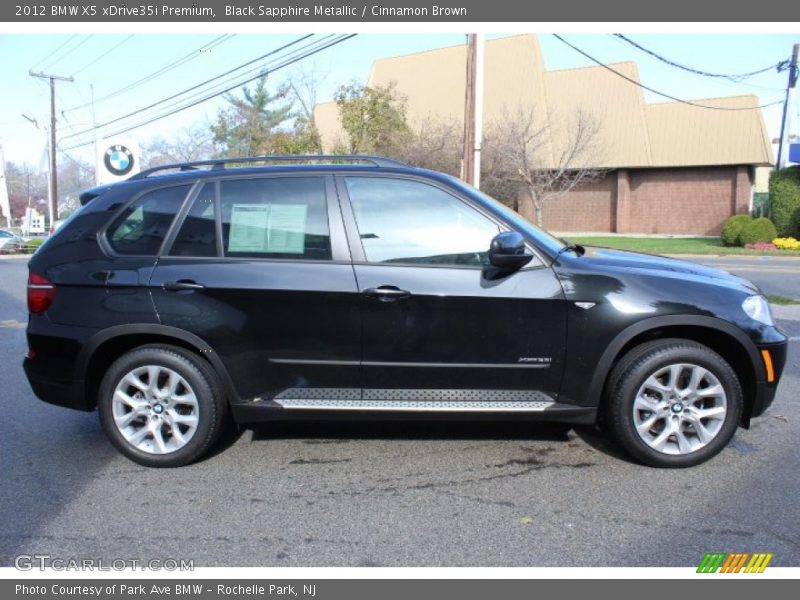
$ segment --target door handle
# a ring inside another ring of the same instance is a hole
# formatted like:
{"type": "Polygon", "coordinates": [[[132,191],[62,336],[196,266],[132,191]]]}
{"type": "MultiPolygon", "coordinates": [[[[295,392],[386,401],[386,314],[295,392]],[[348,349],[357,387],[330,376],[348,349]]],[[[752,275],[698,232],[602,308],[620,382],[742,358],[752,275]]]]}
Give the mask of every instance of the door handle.
{"type": "Polygon", "coordinates": [[[390,302],[409,297],[412,293],[408,291],[400,289],[395,286],[380,286],[376,288],[368,288],[362,291],[365,296],[377,298],[383,302],[390,302]]]}
{"type": "Polygon", "coordinates": [[[165,282],[162,286],[164,290],[169,291],[194,290],[200,290],[206,287],[202,284],[197,283],[191,280],[179,280],[177,281],[169,282],[165,282]]]}

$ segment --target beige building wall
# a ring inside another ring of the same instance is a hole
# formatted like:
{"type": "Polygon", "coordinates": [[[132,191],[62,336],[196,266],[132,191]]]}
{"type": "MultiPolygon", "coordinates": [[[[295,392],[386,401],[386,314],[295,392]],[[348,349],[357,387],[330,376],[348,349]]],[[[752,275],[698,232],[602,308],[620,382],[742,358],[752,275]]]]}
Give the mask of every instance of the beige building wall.
{"type": "MultiPolygon", "coordinates": [[[[488,140],[492,136],[492,124],[510,114],[532,112],[535,122],[549,131],[542,158],[544,167],[556,164],[558,155],[568,146],[578,113],[586,114],[599,128],[588,166],[608,169],[607,176],[545,205],[544,227],[559,231],[580,231],[717,235],[727,216],[748,211],[753,190],[766,191],[773,157],[757,96],[747,95],[691,101],[703,107],[677,102],[646,103],[641,88],[600,66],[547,72],[536,35],[515,35],[486,42],[484,131],[488,140]]],[[[375,61],[367,85],[384,86],[393,83],[406,101],[410,127],[421,128],[435,119],[456,123],[458,132],[463,126],[466,47],[462,45],[375,61]]],[[[336,103],[324,103],[316,106],[315,114],[325,149],[329,151],[344,140],[336,103]]],[[[622,62],[608,66],[634,81],[640,80],[635,62],[622,62]]]]}

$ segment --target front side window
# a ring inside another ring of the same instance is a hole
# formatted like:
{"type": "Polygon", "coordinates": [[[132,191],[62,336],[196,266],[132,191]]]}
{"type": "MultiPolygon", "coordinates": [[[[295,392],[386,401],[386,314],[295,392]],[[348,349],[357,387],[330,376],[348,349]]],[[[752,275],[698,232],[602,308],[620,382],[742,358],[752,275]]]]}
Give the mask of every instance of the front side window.
{"type": "Polygon", "coordinates": [[[160,189],[144,194],[131,204],[115,220],[108,229],[107,238],[113,249],[119,254],[153,256],[157,255],[171,224],[190,189],[190,184],[160,189]]]}
{"type": "Polygon", "coordinates": [[[234,257],[304,259],[311,260],[331,260],[331,253],[324,177],[283,177],[222,181],[220,194],[224,255],[234,257]]]}
{"type": "Polygon", "coordinates": [[[367,177],[346,177],[345,181],[357,223],[364,252],[369,262],[472,266],[488,265],[488,251],[492,238],[500,231],[496,224],[454,196],[432,185],[416,181],[393,178],[367,177]]]}

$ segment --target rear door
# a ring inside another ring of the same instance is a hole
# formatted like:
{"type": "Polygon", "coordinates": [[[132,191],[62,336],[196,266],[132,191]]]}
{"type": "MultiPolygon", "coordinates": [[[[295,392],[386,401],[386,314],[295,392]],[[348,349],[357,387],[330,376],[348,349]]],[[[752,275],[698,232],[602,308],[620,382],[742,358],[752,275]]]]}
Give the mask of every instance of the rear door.
{"type": "Polygon", "coordinates": [[[429,180],[385,176],[354,175],[338,178],[340,195],[347,197],[346,218],[363,313],[363,401],[440,402],[486,401],[505,402],[549,402],[556,398],[563,368],[566,328],[566,311],[562,289],[553,271],[536,258],[526,267],[511,274],[502,274],[488,266],[488,250],[492,237],[506,227],[450,189],[429,180]]]}
{"type": "Polygon", "coordinates": [[[197,190],[170,242],[168,252],[159,259],[150,284],[161,323],[197,334],[223,360],[241,399],[328,398],[359,400],[360,328],[355,280],[331,177],[320,172],[296,176],[287,174],[265,177],[240,177],[208,181],[197,190]]]}

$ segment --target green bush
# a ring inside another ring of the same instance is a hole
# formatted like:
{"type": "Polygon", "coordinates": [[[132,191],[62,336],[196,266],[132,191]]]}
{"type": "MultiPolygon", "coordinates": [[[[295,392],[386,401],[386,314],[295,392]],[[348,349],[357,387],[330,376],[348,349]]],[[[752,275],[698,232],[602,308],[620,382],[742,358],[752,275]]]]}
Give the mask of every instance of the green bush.
{"type": "Polygon", "coordinates": [[[727,219],[722,229],[721,238],[723,245],[728,246],[737,246],[741,245],[739,238],[742,231],[746,225],[750,223],[752,219],[749,215],[743,214],[738,214],[727,219]]]}
{"type": "Polygon", "coordinates": [[[770,242],[778,236],[775,225],[767,217],[762,217],[751,221],[744,227],[739,236],[741,245],[758,243],[759,242],[770,242]]]}
{"type": "Polygon", "coordinates": [[[37,238],[28,240],[24,251],[26,253],[33,254],[43,243],[45,239],[37,238]]]}
{"type": "Polygon", "coordinates": [[[769,185],[772,217],[777,230],[781,237],[791,237],[800,238],[800,167],[792,167],[771,172],[769,185]]]}

